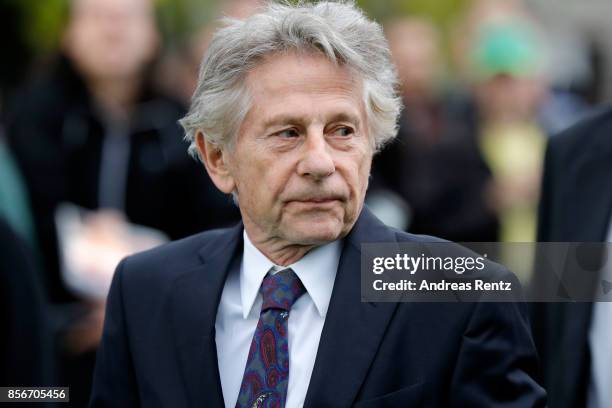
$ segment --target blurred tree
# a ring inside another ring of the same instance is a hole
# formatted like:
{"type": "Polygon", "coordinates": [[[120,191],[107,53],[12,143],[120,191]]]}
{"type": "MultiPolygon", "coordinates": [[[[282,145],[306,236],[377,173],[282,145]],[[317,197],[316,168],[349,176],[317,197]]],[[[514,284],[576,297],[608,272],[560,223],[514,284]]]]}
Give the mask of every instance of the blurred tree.
{"type": "Polygon", "coordinates": [[[219,0],[156,0],[158,21],[167,46],[174,47],[180,44],[184,44],[193,34],[212,21],[218,14],[219,0]]]}
{"type": "Polygon", "coordinates": [[[36,53],[40,52],[44,53],[52,51],[58,47],[63,26],[66,22],[68,15],[68,0],[46,0],[44,1],[33,1],[19,2],[25,9],[29,24],[25,28],[28,35],[27,40],[36,53]]]}
{"type": "Polygon", "coordinates": [[[438,0],[434,1],[428,0],[388,0],[384,1],[376,0],[357,0],[357,3],[373,17],[381,21],[400,15],[413,15],[426,17],[444,30],[467,6],[472,1],[468,0],[438,0]]]}
{"type": "MultiPolygon", "coordinates": [[[[15,10],[24,17],[19,22],[19,30],[27,42],[27,47],[34,53],[39,55],[55,51],[60,44],[62,32],[68,17],[69,7],[71,0],[47,0],[43,1],[31,0],[0,0],[1,10],[10,9],[15,10]]],[[[219,0],[155,0],[158,19],[163,34],[170,44],[174,44],[208,23],[215,15],[218,8],[219,0]]],[[[3,24],[14,24],[14,23],[3,18],[3,24]]],[[[2,17],[7,15],[3,12],[2,17]]]]}

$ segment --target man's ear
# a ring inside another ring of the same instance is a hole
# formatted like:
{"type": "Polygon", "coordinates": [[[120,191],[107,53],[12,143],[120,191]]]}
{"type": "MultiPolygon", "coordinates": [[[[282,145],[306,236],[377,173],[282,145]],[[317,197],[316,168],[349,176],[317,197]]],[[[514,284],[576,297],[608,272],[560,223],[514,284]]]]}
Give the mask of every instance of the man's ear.
{"type": "Polygon", "coordinates": [[[198,130],[195,136],[196,143],[201,160],[203,161],[206,169],[210,177],[218,189],[227,194],[230,194],[235,188],[235,183],[227,162],[227,156],[220,147],[207,141],[203,133],[198,130]]]}

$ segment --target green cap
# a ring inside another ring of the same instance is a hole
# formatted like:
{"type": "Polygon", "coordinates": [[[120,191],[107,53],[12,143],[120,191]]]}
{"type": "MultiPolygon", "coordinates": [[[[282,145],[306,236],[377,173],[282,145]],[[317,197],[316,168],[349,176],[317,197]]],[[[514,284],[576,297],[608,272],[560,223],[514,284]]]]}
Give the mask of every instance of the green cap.
{"type": "Polygon", "coordinates": [[[472,65],[478,78],[489,78],[501,74],[505,74],[520,77],[529,76],[540,72],[542,67],[542,52],[540,44],[535,34],[527,25],[518,23],[499,24],[484,26],[477,35],[471,55],[472,65]]]}

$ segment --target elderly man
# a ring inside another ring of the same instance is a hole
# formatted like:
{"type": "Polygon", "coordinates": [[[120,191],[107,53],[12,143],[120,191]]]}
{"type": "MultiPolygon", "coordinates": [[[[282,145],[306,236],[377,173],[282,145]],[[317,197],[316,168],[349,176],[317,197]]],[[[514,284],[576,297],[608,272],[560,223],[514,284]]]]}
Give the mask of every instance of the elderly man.
{"type": "Polygon", "coordinates": [[[231,21],[215,35],[204,60],[190,112],[182,122],[192,145],[218,189],[235,197],[244,221],[234,228],[207,232],[123,260],[117,270],[108,299],[107,316],[94,379],[92,406],[318,407],[445,406],[543,406],[546,394],[534,379],[537,363],[524,309],[513,303],[369,303],[360,301],[360,251],[361,243],[415,241],[419,238],[387,228],[363,207],[373,153],[394,136],[400,104],[395,91],[396,78],[381,29],[350,4],[322,2],[314,5],[273,5],[244,21],[231,21]]]}

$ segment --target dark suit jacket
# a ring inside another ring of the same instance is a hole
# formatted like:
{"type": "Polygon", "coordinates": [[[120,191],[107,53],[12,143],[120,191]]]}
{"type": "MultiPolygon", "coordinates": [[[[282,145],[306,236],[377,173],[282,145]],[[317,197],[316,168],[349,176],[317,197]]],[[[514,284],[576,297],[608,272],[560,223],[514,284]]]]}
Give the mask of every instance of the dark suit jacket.
{"type": "MultiPolygon", "coordinates": [[[[422,406],[493,407],[531,407],[545,405],[545,393],[535,379],[538,367],[525,309],[521,303],[360,303],[360,243],[411,241],[430,238],[414,236],[388,228],[365,209],[345,241],[305,403],[305,407],[391,407],[422,406]]],[[[217,363],[214,327],[218,305],[231,260],[242,251],[242,225],[234,228],[207,232],[125,259],[118,268],[109,295],[105,327],[94,376],[91,406],[204,407],[222,407],[223,403],[217,363]]]]}
{"type": "MultiPolygon", "coordinates": [[[[577,242],[605,241],[612,207],[612,109],[598,113],[550,140],[546,155],[539,213],[538,241],[577,242]]],[[[591,319],[592,303],[535,304],[533,308],[534,335],[542,361],[545,380],[549,394],[550,407],[557,408],[585,406],[587,388],[590,375],[590,353],[588,343],[588,335],[591,319]]],[[[536,270],[535,285],[545,285],[547,277],[538,276],[536,270]]]]}

